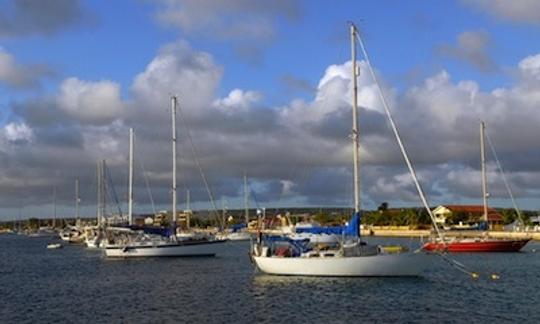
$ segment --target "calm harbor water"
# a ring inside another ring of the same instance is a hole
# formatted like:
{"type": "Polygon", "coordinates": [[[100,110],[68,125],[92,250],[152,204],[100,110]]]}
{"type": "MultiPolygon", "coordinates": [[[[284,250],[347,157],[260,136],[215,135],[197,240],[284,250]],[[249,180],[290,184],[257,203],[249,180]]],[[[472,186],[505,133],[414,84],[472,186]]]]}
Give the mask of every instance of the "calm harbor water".
{"type": "MultiPolygon", "coordinates": [[[[51,239],[0,234],[0,323],[40,322],[132,322],[237,323],[252,322],[319,322],[342,323],[377,322],[483,322],[517,322],[540,323],[540,314],[537,303],[540,298],[540,243],[530,242],[522,253],[504,254],[461,254],[454,257],[481,274],[477,281],[449,266],[438,257],[433,257],[433,267],[420,278],[322,278],[278,277],[263,275],[255,271],[248,258],[248,242],[227,243],[217,258],[176,258],[124,260],[109,260],[104,258],[100,251],[91,251],[79,246],[68,246],[59,250],[47,250],[46,245],[51,239]],[[498,273],[501,279],[495,280],[488,279],[490,273],[498,273]]],[[[417,246],[418,240],[389,238],[372,238],[370,242],[395,243],[417,246]]]]}

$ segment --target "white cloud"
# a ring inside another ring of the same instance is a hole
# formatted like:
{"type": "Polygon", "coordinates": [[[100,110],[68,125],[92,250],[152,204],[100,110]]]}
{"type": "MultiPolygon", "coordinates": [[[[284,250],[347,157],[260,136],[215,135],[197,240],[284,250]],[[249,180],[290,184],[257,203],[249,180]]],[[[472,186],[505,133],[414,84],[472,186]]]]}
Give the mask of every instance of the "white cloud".
{"type": "Polygon", "coordinates": [[[131,89],[137,101],[146,106],[154,107],[159,106],[163,108],[168,107],[169,97],[178,94],[181,106],[199,108],[209,106],[213,99],[216,88],[221,78],[222,68],[216,65],[210,55],[206,53],[194,51],[186,42],[179,41],[164,46],[153,60],[149,63],[144,71],[136,76],[131,89]]]}
{"type": "Polygon", "coordinates": [[[120,84],[107,80],[95,82],[85,81],[72,77],[63,81],[60,87],[60,92],[57,100],[59,108],[79,122],[84,123],[96,123],[100,124],[109,123],[121,117],[124,112],[125,108],[120,96],[120,84]]]}
{"type": "MultiPolygon", "coordinates": [[[[350,62],[330,66],[322,73],[315,95],[311,100],[297,99],[282,107],[267,107],[260,92],[235,88],[222,98],[216,97],[223,69],[208,54],[194,50],[182,41],[164,47],[134,79],[129,100],[121,100],[119,85],[110,81],[89,82],[73,78],[65,80],[54,100],[59,105],[31,106],[35,111],[47,107],[45,116],[20,114],[22,122],[13,124],[3,135],[3,145],[11,139],[43,141],[30,150],[26,146],[7,156],[0,154],[0,159],[9,159],[0,173],[18,173],[31,168],[36,178],[48,178],[53,170],[84,174],[89,184],[94,176],[94,164],[99,159],[107,158],[120,183],[125,183],[128,127],[136,127],[136,158],[144,163],[151,184],[160,194],[153,197],[160,203],[168,202],[170,181],[170,128],[169,95],[177,93],[204,169],[216,196],[237,194],[239,188],[231,188],[231,179],[239,179],[246,171],[254,181],[269,184],[263,193],[257,193],[260,202],[287,194],[289,201],[307,201],[315,204],[315,198],[330,204],[343,203],[350,193],[351,146],[349,136],[351,125],[351,98],[350,62]],[[74,134],[76,145],[64,146],[52,134],[74,134]],[[54,123],[39,120],[62,112],[72,118],[54,123]],[[104,107],[114,107],[114,113],[104,107]]],[[[462,188],[476,186],[478,170],[478,119],[487,121],[488,130],[510,179],[519,183],[522,196],[532,196],[536,189],[535,183],[525,180],[540,177],[538,132],[540,97],[536,79],[538,75],[538,56],[533,55],[523,60],[516,68],[520,76],[513,85],[485,92],[472,80],[453,81],[449,73],[443,70],[429,77],[422,83],[400,92],[384,87],[397,123],[427,192],[439,201],[455,193],[459,197],[476,197],[477,191],[462,188]],[[445,192],[443,198],[436,192],[445,192]]],[[[393,206],[401,202],[419,205],[418,199],[386,121],[373,82],[369,77],[364,62],[360,62],[360,105],[362,176],[364,192],[376,206],[381,201],[391,201],[393,206]]],[[[178,123],[180,175],[183,184],[192,190],[194,200],[207,201],[186,137],[184,124],[178,123]]],[[[496,192],[500,182],[494,182],[492,192],[496,192]]]]}
{"type": "Polygon", "coordinates": [[[281,195],[283,196],[287,196],[293,194],[293,188],[295,187],[295,183],[293,181],[289,180],[280,180],[282,187],[281,195]]]}
{"type": "Polygon", "coordinates": [[[213,104],[216,108],[228,114],[246,112],[254,104],[258,102],[262,99],[262,95],[258,92],[254,91],[244,91],[240,89],[234,89],[229,93],[227,97],[215,100],[213,104]]]}
{"type": "Polygon", "coordinates": [[[536,81],[540,81],[540,54],[535,54],[537,55],[532,55],[527,57],[520,61],[518,66],[523,76],[528,77],[538,80],[536,81]]]}
{"type": "Polygon", "coordinates": [[[33,137],[33,132],[31,128],[25,123],[21,123],[11,122],[4,126],[4,135],[7,141],[12,142],[30,142],[33,137]]]}

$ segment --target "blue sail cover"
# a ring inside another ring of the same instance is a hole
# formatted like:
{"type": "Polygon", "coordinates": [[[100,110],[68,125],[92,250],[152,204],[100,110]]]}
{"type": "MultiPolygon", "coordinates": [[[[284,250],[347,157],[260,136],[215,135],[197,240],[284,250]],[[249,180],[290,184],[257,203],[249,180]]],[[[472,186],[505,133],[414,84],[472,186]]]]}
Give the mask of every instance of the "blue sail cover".
{"type": "Polygon", "coordinates": [[[343,226],[317,227],[304,228],[300,228],[296,229],[296,233],[302,233],[323,234],[331,234],[351,236],[358,237],[360,236],[359,230],[360,222],[361,217],[359,212],[353,214],[347,225],[343,226]]]}
{"type": "Polygon", "coordinates": [[[231,227],[232,231],[232,232],[236,232],[243,228],[246,228],[247,226],[247,224],[243,223],[239,224],[235,224],[231,227]]]}
{"type": "Polygon", "coordinates": [[[152,234],[167,237],[173,236],[175,232],[175,228],[173,227],[168,227],[150,226],[144,225],[146,226],[132,225],[128,225],[126,226],[114,226],[112,227],[128,228],[132,230],[138,231],[142,230],[145,234],[152,234]]]}

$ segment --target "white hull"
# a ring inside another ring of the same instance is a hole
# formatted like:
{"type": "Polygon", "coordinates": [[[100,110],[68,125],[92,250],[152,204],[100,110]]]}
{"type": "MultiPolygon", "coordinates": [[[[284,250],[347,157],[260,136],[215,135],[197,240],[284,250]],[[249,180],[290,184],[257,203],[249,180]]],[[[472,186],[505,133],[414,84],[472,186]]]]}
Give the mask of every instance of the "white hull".
{"type": "Polygon", "coordinates": [[[252,237],[250,233],[248,232],[235,232],[227,235],[226,238],[227,239],[231,241],[246,241],[251,239],[252,237]]]}
{"type": "Polygon", "coordinates": [[[92,249],[97,249],[101,247],[100,242],[101,244],[101,240],[96,238],[90,239],[87,238],[85,241],[87,248],[92,249]]]}
{"type": "Polygon", "coordinates": [[[217,252],[219,244],[225,241],[210,241],[208,242],[183,242],[164,244],[137,244],[122,246],[109,246],[105,247],[106,257],[119,257],[123,258],[130,257],[184,257],[207,256],[214,256],[217,252]]]}
{"type": "Polygon", "coordinates": [[[315,276],[333,276],[337,277],[346,276],[361,276],[372,277],[395,276],[418,276],[423,272],[428,261],[428,256],[424,253],[414,253],[386,254],[383,253],[369,256],[344,257],[340,256],[336,257],[270,257],[252,256],[258,268],[264,273],[276,275],[315,276]]]}

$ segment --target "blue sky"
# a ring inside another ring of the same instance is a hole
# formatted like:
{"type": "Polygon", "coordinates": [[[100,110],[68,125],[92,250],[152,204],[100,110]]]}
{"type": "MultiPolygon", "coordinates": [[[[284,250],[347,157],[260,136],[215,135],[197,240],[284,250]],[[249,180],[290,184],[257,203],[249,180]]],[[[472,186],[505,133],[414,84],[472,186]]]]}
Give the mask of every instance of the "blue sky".
{"type": "MultiPolygon", "coordinates": [[[[9,199],[4,205],[6,216],[15,213],[11,202],[30,186],[34,203],[20,202],[33,208],[47,204],[48,186],[64,186],[62,201],[69,207],[69,185],[81,166],[75,159],[62,167],[38,162],[49,159],[49,154],[86,157],[86,179],[92,179],[92,163],[108,156],[90,143],[101,131],[100,147],[119,148],[118,135],[125,127],[138,126],[143,134],[162,138],[162,150],[154,154],[167,155],[166,129],[139,116],[154,116],[159,123],[167,121],[166,100],[171,91],[179,91],[196,121],[192,129],[201,152],[209,152],[205,166],[214,178],[216,192],[235,206],[241,203],[238,175],[249,170],[265,204],[275,205],[285,201],[292,205],[349,205],[347,157],[340,149],[347,132],[334,138],[339,121],[348,120],[347,109],[336,89],[342,86],[335,77],[351,58],[346,23],[353,20],[359,28],[397,113],[413,151],[420,151],[417,161],[435,203],[476,202],[479,196],[462,177],[478,171],[477,154],[476,119],[485,118],[498,127],[492,131],[510,177],[521,186],[518,193],[526,208],[538,209],[537,190],[531,183],[537,175],[535,145],[514,145],[521,134],[530,137],[525,143],[534,143],[533,119],[519,135],[519,121],[535,112],[537,76],[534,57],[525,68],[519,63],[540,52],[537,37],[540,25],[539,5],[533,1],[491,1],[477,0],[447,1],[227,1],[77,1],[47,0],[45,9],[17,0],[0,3],[0,48],[12,61],[0,57],[0,94],[2,138],[0,150],[8,167],[1,190],[9,199]],[[429,113],[439,124],[449,120],[448,129],[442,130],[432,139],[432,155],[419,148],[426,143],[418,125],[429,113]],[[167,57],[173,60],[171,76],[158,87],[151,82],[136,86],[136,77],[154,81],[161,76],[150,71],[151,63],[167,57]],[[37,177],[52,172],[65,180],[42,178],[37,185],[17,183],[16,179],[37,177]],[[309,181],[288,174],[296,161],[309,171],[309,181]],[[346,184],[313,191],[333,174],[346,184]],[[308,157],[302,152],[332,147],[327,159],[308,157]],[[264,154],[287,157],[289,164],[269,163],[264,154]],[[222,152],[230,167],[212,159],[212,152],[222,152]],[[254,126],[266,122],[271,131],[265,136],[254,126]],[[74,133],[74,146],[65,150],[65,137],[74,133]],[[150,94],[163,93],[163,102],[150,101],[150,94]],[[278,141],[293,137],[299,142],[289,145],[278,141]],[[40,133],[49,141],[40,144],[40,133]],[[464,133],[471,138],[463,143],[464,133]],[[403,109],[420,114],[419,118],[403,109]]],[[[376,144],[365,144],[367,182],[366,207],[376,207],[381,200],[391,200],[391,205],[418,205],[401,164],[398,154],[380,151],[380,145],[392,145],[389,133],[377,133],[377,127],[383,127],[376,104],[365,109],[373,114],[373,132],[365,135],[376,144]]],[[[145,164],[155,165],[155,183],[165,209],[167,200],[164,163],[148,160],[145,164]]],[[[120,159],[112,158],[111,167],[123,173],[120,159]]],[[[200,182],[191,178],[186,183],[202,192],[200,182]]],[[[495,198],[493,203],[506,206],[510,202],[505,198],[495,198]]],[[[143,138],[143,146],[161,145],[143,138]]],[[[194,163],[186,161],[188,171],[194,163]]],[[[495,180],[494,191],[501,189],[495,180]]],[[[200,196],[201,207],[207,198],[200,196]]]]}
{"type": "MultiPolygon", "coordinates": [[[[399,89],[415,81],[410,75],[417,76],[418,80],[442,68],[448,70],[456,80],[468,79],[477,80],[482,88],[487,90],[509,83],[508,76],[500,73],[484,74],[463,62],[437,55],[436,47],[445,44],[455,44],[457,35],[466,30],[481,30],[489,33],[493,45],[490,55],[500,67],[512,66],[525,56],[538,52],[540,46],[534,39],[538,26],[503,21],[467,7],[466,2],[452,1],[433,2],[425,1],[396,2],[392,1],[311,1],[298,3],[299,16],[291,19],[275,18],[275,39],[267,40],[258,62],[249,62],[235,54],[230,42],[186,34],[179,28],[160,25],[155,17],[158,4],[151,1],[88,1],[81,4],[88,17],[72,28],[52,35],[6,38],[1,44],[22,63],[43,63],[52,65],[60,76],[75,76],[88,80],[115,79],[127,88],[134,77],[155,54],[161,45],[179,39],[187,39],[193,47],[212,54],[216,61],[227,69],[219,89],[222,96],[234,88],[248,88],[263,89],[271,101],[278,104],[287,102],[295,94],[282,92],[281,77],[287,73],[316,85],[323,68],[333,63],[349,60],[348,36],[342,33],[348,21],[354,21],[362,31],[379,70],[399,89]]],[[[46,88],[53,92],[59,80],[50,80],[46,88]]]]}

